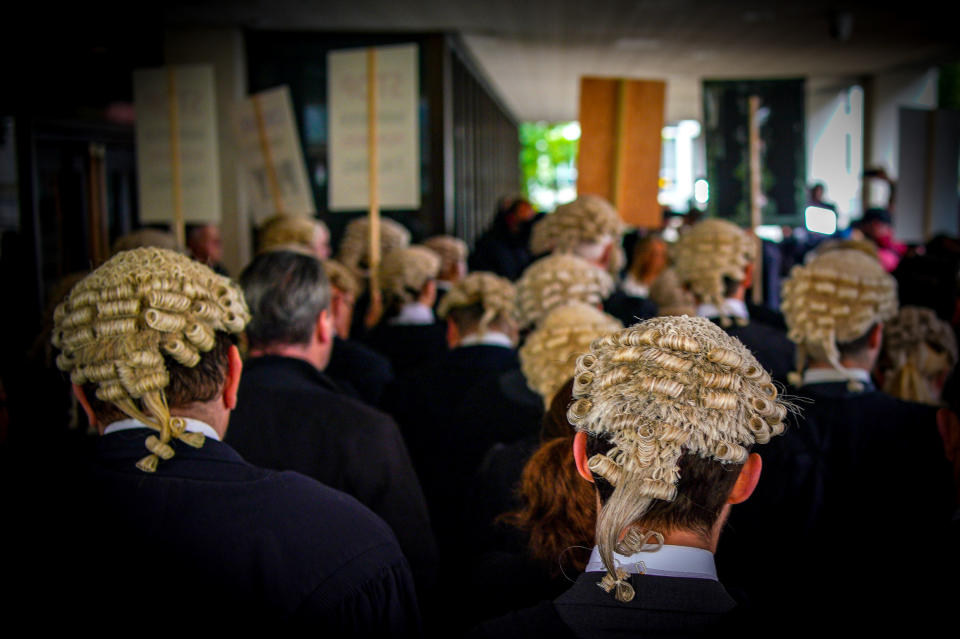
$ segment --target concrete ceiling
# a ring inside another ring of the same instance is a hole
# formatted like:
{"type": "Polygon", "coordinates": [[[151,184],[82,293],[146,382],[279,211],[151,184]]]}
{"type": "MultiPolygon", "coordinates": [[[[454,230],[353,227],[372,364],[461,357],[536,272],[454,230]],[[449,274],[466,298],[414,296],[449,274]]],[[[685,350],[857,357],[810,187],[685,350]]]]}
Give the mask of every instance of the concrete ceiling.
{"type": "Polygon", "coordinates": [[[924,67],[960,59],[960,35],[951,3],[926,1],[827,2],[819,0],[791,0],[784,2],[693,0],[488,0],[481,2],[466,0],[322,0],[215,0],[204,2],[176,2],[165,5],[164,18],[171,24],[216,25],[231,24],[253,29],[391,32],[449,32],[459,34],[491,84],[518,119],[558,121],[577,119],[579,77],[593,75],[666,80],[667,84],[667,119],[700,118],[700,84],[703,79],[803,77],[821,81],[825,78],[848,78],[924,67]]]}

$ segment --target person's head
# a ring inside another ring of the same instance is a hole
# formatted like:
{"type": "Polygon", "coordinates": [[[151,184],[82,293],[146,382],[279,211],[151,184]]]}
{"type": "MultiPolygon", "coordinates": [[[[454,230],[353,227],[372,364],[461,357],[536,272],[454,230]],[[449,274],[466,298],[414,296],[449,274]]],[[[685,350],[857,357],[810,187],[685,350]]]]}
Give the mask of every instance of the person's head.
{"type": "Polygon", "coordinates": [[[330,306],[336,334],[343,339],[349,338],[352,322],[354,305],[360,292],[360,285],[355,276],[345,266],[334,260],[328,259],[323,262],[323,266],[331,287],[331,297],[330,306]]]}
{"type": "Polygon", "coordinates": [[[606,200],[598,196],[590,195],[582,195],[572,202],[558,206],[556,210],[535,224],[531,235],[530,248],[534,255],[557,252],[564,253],[572,253],[606,270],[617,248],[617,243],[623,230],[623,224],[616,209],[606,200]]]}
{"type": "Polygon", "coordinates": [[[440,258],[432,251],[422,246],[411,246],[392,251],[384,257],[380,267],[380,288],[383,294],[385,315],[389,317],[397,314],[407,304],[418,303],[432,307],[436,299],[436,280],[440,267],[440,258]]]}
{"type": "Polygon", "coordinates": [[[150,247],[164,249],[176,252],[183,252],[177,245],[177,239],[171,232],[154,228],[147,227],[133,231],[117,238],[111,246],[111,256],[120,252],[138,248],[146,248],[150,247]]]}
{"type": "Polygon", "coordinates": [[[723,312],[725,298],[743,298],[746,290],[751,284],[756,246],[754,238],[729,221],[716,218],[710,218],[697,223],[681,236],[674,247],[674,268],[682,284],[692,292],[700,303],[712,304],[721,311],[721,322],[726,325],[731,321],[723,312]]]}
{"type": "Polygon", "coordinates": [[[457,282],[442,298],[438,307],[438,316],[446,320],[448,327],[448,342],[451,348],[456,347],[464,337],[475,334],[482,335],[489,331],[497,331],[510,337],[515,345],[518,338],[518,330],[515,315],[516,289],[509,280],[488,272],[474,272],[457,282]]]}
{"type": "Polygon", "coordinates": [[[516,284],[519,321],[522,328],[537,324],[548,312],[557,307],[572,301],[581,302],[595,306],[600,306],[605,298],[611,294],[615,287],[613,280],[607,272],[593,264],[577,256],[566,254],[555,254],[540,259],[526,268],[516,284]]]}
{"type": "Polygon", "coordinates": [[[240,282],[249,305],[252,318],[247,328],[247,333],[251,355],[276,354],[302,358],[322,370],[328,364],[333,342],[333,322],[330,310],[330,287],[321,262],[307,252],[276,250],[259,254],[240,276],[240,282]]]}
{"type": "Polygon", "coordinates": [[[263,252],[289,245],[297,245],[307,250],[317,258],[322,260],[330,257],[330,235],[329,230],[323,222],[312,217],[285,215],[276,215],[266,220],[261,226],[258,233],[258,252],[263,252]]]}
{"type": "Polygon", "coordinates": [[[428,238],[422,244],[435,252],[441,260],[441,264],[438,279],[447,282],[456,283],[466,275],[467,269],[468,248],[465,242],[457,238],[446,235],[439,235],[428,238]]]}
{"type": "Polygon", "coordinates": [[[154,472],[160,459],[169,459],[175,452],[169,441],[175,439],[192,446],[202,446],[203,435],[185,432],[184,415],[208,422],[222,437],[230,411],[235,404],[241,366],[239,354],[231,339],[245,327],[250,316],[242,293],[229,279],[215,274],[211,269],[176,252],[153,248],[142,248],[119,253],[76,284],[55,311],[52,344],[61,351],[56,360],[58,368],[70,374],[76,395],[92,423],[100,432],[112,422],[130,417],[159,432],[145,441],[150,453],[136,464],[142,471],[154,472]]]}
{"type": "Polygon", "coordinates": [[[893,235],[892,218],[890,212],[886,209],[876,207],[867,209],[864,213],[860,221],[859,226],[864,235],[882,247],[887,246],[893,235]]]}
{"type": "Polygon", "coordinates": [[[683,287],[674,268],[666,267],[650,286],[650,298],[657,306],[659,316],[682,315],[696,315],[697,305],[693,293],[683,287]]]}
{"type": "Polygon", "coordinates": [[[634,247],[632,259],[630,266],[630,272],[637,281],[648,285],[652,283],[666,267],[668,262],[668,252],[666,242],[658,235],[649,235],[637,241],[634,247]]]}
{"type": "Polygon", "coordinates": [[[806,264],[794,266],[783,285],[781,308],[789,330],[788,337],[797,344],[797,371],[791,375],[791,383],[799,384],[808,359],[816,364],[827,364],[850,376],[850,385],[854,388],[861,386],[847,370],[847,365],[872,370],[880,348],[883,322],[894,316],[898,307],[896,282],[883,268],[877,260],[856,249],[838,249],[816,256],[806,264]]]}
{"type": "MultiPolygon", "coordinates": [[[[368,215],[353,220],[347,224],[341,239],[337,256],[337,260],[353,272],[364,283],[369,275],[370,261],[369,249],[370,245],[370,220],[368,215]]],[[[411,238],[410,232],[402,225],[391,219],[381,216],[379,220],[380,224],[380,255],[382,259],[395,250],[409,246],[411,238]]]]}
{"type": "Polygon", "coordinates": [[[941,404],[941,393],[947,377],[957,362],[958,352],[956,338],[950,324],[938,318],[932,309],[913,306],[903,306],[895,317],[885,324],[883,338],[883,351],[881,359],[885,392],[901,399],[935,405],[941,404]]]}
{"type": "Polygon", "coordinates": [[[578,357],[589,348],[591,342],[601,336],[622,328],[620,321],[592,306],[578,302],[571,302],[551,310],[528,336],[519,352],[521,370],[529,387],[543,398],[545,407],[549,407],[555,393],[572,374],[578,357]]]}
{"type": "Polygon", "coordinates": [[[214,224],[193,225],[188,229],[186,240],[187,246],[194,259],[209,266],[217,264],[222,260],[223,250],[221,233],[219,227],[214,224]]]}
{"type": "Polygon", "coordinates": [[[528,200],[516,195],[504,196],[498,201],[496,214],[494,220],[494,226],[498,226],[509,233],[518,234],[523,224],[533,218],[535,214],[533,207],[528,200]]]}
{"type": "Polygon", "coordinates": [[[650,319],[596,340],[577,362],[569,421],[578,431],[574,444],[575,461],[581,476],[595,483],[601,504],[595,537],[607,573],[600,585],[622,602],[633,598],[633,589],[614,563],[613,551],[629,556],[646,548],[653,538],[660,544],[672,538],[696,539],[698,546],[713,549],[729,505],[747,499],[759,479],[760,461],[749,449],[782,432],[787,410],[769,376],[745,346],[706,318],[681,316],[650,319]]]}
{"type": "Polygon", "coordinates": [[[810,191],[810,200],[813,202],[822,202],[825,192],[825,187],[824,183],[820,182],[816,182],[811,186],[810,191]]]}

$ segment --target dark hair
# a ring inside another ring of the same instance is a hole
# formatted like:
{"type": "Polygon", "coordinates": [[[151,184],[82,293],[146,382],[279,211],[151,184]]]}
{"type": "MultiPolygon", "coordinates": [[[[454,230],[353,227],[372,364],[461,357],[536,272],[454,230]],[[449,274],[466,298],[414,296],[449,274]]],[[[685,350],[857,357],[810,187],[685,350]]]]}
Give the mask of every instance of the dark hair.
{"type": "Polygon", "coordinates": [[[524,504],[519,510],[503,514],[496,519],[514,526],[529,534],[528,549],[533,557],[546,563],[551,574],[556,575],[560,572],[559,561],[562,554],[580,572],[584,569],[587,557],[581,553],[563,554],[568,549],[575,546],[593,547],[596,522],[596,500],[591,486],[579,475],[572,457],[573,434],[543,442],[524,467],[518,492],[524,504]]]}
{"type": "Polygon", "coordinates": [[[572,399],[572,392],[575,378],[571,377],[557,390],[552,399],[550,405],[541,422],[540,438],[542,442],[559,437],[566,437],[575,432],[567,417],[567,411],[572,399]]]}
{"type": "Polygon", "coordinates": [[[320,261],[312,256],[297,252],[279,250],[262,253],[243,271],[239,280],[251,313],[252,318],[246,329],[251,347],[257,348],[275,344],[305,344],[309,342],[320,313],[330,306],[330,286],[320,261]]]}
{"type": "MultiPolygon", "coordinates": [[[[641,520],[645,528],[662,532],[681,529],[693,531],[706,536],[715,524],[744,464],[724,463],[686,451],[678,461],[680,478],[677,485],[677,495],[673,501],[654,499],[641,520]]],[[[611,443],[588,434],[587,441],[587,458],[608,452],[612,447],[611,443]]],[[[595,485],[602,504],[607,503],[615,488],[602,477],[594,474],[595,485]]]]}
{"type": "Polygon", "coordinates": [[[874,323],[863,335],[853,340],[836,344],[841,358],[853,357],[859,354],[869,347],[869,338],[870,334],[878,324],[874,323]]]}
{"type": "Polygon", "coordinates": [[[460,306],[452,308],[447,312],[447,317],[454,322],[462,334],[476,330],[484,314],[484,309],[481,303],[477,303],[466,306],[460,306]]]}
{"type": "MultiPolygon", "coordinates": [[[[237,344],[235,335],[217,331],[215,335],[214,347],[209,351],[201,354],[197,365],[193,367],[184,366],[168,355],[164,354],[164,365],[169,375],[169,384],[163,391],[170,408],[181,407],[197,402],[208,402],[214,400],[221,392],[225,381],[230,346],[237,344]]],[[[99,422],[106,424],[129,417],[111,403],[105,402],[96,397],[97,383],[88,383],[83,386],[84,393],[99,422]]]]}

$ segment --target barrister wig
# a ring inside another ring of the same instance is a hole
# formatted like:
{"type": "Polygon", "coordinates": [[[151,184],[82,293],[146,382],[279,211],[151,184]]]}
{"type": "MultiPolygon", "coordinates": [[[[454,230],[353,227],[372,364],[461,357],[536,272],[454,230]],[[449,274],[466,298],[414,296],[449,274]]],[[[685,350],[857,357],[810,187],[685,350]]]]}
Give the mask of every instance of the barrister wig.
{"type": "Polygon", "coordinates": [[[481,335],[486,332],[491,323],[495,321],[507,321],[515,325],[515,312],[516,290],[513,284],[507,279],[488,272],[474,272],[457,282],[442,298],[438,307],[438,317],[445,318],[453,309],[479,305],[483,308],[483,314],[478,326],[478,331],[481,335]]]}
{"type": "Polygon", "coordinates": [[[571,202],[558,206],[554,212],[545,216],[533,226],[529,247],[534,255],[556,252],[570,253],[575,251],[581,244],[591,244],[619,237],[623,229],[623,224],[616,209],[604,198],[593,195],[583,195],[571,202]]]}
{"type": "Polygon", "coordinates": [[[287,245],[295,244],[314,252],[319,233],[330,233],[324,223],[311,217],[288,215],[276,215],[266,220],[260,227],[258,241],[258,252],[263,252],[287,245]]]}
{"type": "Polygon", "coordinates": [[[355,276],[343,265],[337,261],[332,259],[323,260],[323,267],[331,286],[346,294],[356,297],[360,292],[360,285],[355,276]]]}
{"type": "Polygon", "coordinates": [[[432,251],[422,246],[412,246],[391,251],[384,257],[380,267],[380,286],[384,299],[384,308],[398,310],[402,306],[417,300],[426,284],[437,277],[440,265],[440,258],[432,251]]]}
{"type": "Polygon", "coordinates": [[[756,247],[755,240],[734,224],[725,220],[712,218],[697,223],[680,236],[672,251],[674,268],[681,283],[696,295],[702,303],[711,304],[721,311],[721,324],[728,327],[732,321],[724,311],[725,289],[724,277],[740,283],[746,276],[745,269],[755,259],[756,247]]]}
{"type": "Polygon", "coordinates": [[[624,573],[615,566],[613,552],[630,555],[643,550],[652,537],[662,543],[662,535],[654,531],[641,532],[634,524],[641,520],[654,500],[675,501],[681,456],[689,453],[724,464],[742,464],[747,460],[749,447],[781,433],[787,410],[768,374],[744,345],[705,317],[656,317],[597,339],[576,364],[572,402],[568,411],[568,419],[575,428],[614,446],[605,453],[593,455],[588,461],[589,468],[615,488],[601,509],[597,524],[597,545],[607,573],[599,585],[622,601],[630,601],[635,594],[624,573]]]}
{"type": "Polygon", "coordinates": [[[696,300],[691,292],[683,288],[674,269],[668,267],[661,272],[650,287],[650,299],[657,304],[659,316],[683,315],[696,315],[696,300]]]}
{"type": "Polygon", "coordinates": [[[589,349],[591,342],[597,338],[622,328],[619,320],[589,305],[577,302],[571,302],[552,310],[528,337],[519,351],[522,372],[529,387],[543,398],[545,406],[549,407],[554,394],[573,374],[577,358],[589,349]]]}
{"type": "Polygon", "coordinates": [[[896,280],[884,270],[879,261],[856,249],[839,249],[818,255],[805,265],[795,265],[783,285],[781,306],[788,328],[788,337],[797,344],[797,369],[790,377],[790,382],[798,386],[801,382],[807,355],[829,363],[849,378],[848,387],[858,389],[863,387],[841,364],[838,344],[851,342],[865,335],[874,324],[888,320],[896,314],[898,305],[896,280]]]}
{"type": "Polygon", "coordinates": [[[449,271],[461,262],[465,262],[468,256],[468,248],[465,242],[458,238],[447,235],[440,235],[430,237],[423,241],[423,245],[437,253],[441,260],[441,274],[449,271]]]}
{"type": "MultiPolygon", "coordinates": [[[[369,274],[370,221],[368,216],[353,219],[346,227],[340,243],[337,259],[364,282],[369,274]]],[[[392,251],[409,246],[411,238],[410,233],[404,226],[391,219],[380,216],[380,252],[381,260],[392,251]]]]}
{"type": "Polygon", "coordinates": [[[70,373],[74,385],[96,384],[96,398],[113,405],[130,417],[159,432],[145,441],[150,454],[136,464],[143,472],[155,471],[159,458],[170,459],[175,452],[169,444],[172,437],[194,447],[203,446],[203,434],[185,432],[185,420],[170,415],[165,391],[171,380],[163,358],[170,357],[184,367],[193,368],[200,362],[201,354],[214,348],[217,332],[240,334],[250,317],[242,292],[233,282],[199,263],[172,251],[153,248],[142,248],[119,253],[76,284],[67,297],[55,310],[52,342],[61,352],[56,361],[60,370],[70,373]]]}
{"type": "Polygon", "coordinates": [[[537,323],[551,310],[570,301],[576,301],[594,305],[598,305],[613,292],[615,286],[613,280],[607,272],[583,259],[572,255],[555,254],[540,259],[527,267],[517,282],[517,294],[518,312],[521,328],[537,323]]]}
{"type": "Polygon", "coordinates": [[[938,318],[932,309],[913,306],[901,307],[898,315],[884,325],[883,347],[884,391],[901,399],[935,405],[939,404],[939,398],[928,380],[933,380],[951,371],[957,362],[958,352],[956,339],[950,324],[938,318]]]}

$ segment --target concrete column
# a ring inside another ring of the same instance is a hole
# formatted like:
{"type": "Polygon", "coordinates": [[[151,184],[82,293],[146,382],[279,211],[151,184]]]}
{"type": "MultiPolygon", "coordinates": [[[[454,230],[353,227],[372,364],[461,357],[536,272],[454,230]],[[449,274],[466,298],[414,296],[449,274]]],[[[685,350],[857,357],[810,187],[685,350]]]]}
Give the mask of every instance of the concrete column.
{"type": "Polygon", "coordinates": [[[250,260],[252,251],[251,226],[248,216],[245,185],[242,180],[241,166],[237,157],[233,115],[234,103],[247,96],[247,80],[246,57],[242,30],[234,28],[169,28],[164,33],[164,54],[166,64],[210,64],[214,68],[219,147],[222,216],[220,225],[224,246],[224,263],[232,276],[237,276],[250,260]]]}

